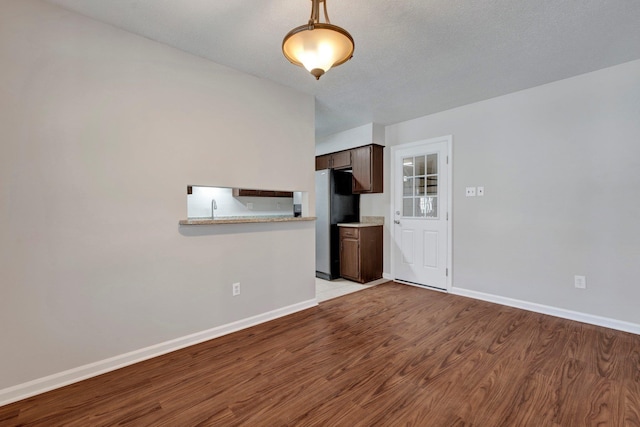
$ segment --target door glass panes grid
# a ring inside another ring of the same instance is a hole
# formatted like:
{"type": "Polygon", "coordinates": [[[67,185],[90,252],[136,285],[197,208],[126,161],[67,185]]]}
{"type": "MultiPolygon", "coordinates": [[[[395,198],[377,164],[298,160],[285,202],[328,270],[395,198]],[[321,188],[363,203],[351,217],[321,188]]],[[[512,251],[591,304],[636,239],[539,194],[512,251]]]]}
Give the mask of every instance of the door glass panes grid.
{"type": "Polygon", "coordinates": [[[409,157],[403,158],[403,217],[426,218],[438,218],[438,153],[409,157]]]}

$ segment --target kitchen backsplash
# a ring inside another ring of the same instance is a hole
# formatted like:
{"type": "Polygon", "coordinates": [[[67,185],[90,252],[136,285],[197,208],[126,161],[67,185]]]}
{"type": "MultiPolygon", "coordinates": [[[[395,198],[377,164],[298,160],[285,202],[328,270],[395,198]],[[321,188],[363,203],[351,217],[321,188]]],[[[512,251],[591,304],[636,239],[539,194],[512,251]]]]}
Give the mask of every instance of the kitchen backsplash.
{"type": "Polygon", "coordinates": [[[361,218],[361,222],[364,223],[371,224],[384,225],[384,216],[362,216],[361,218]]]}
{"type": "Polygon", "coordinates": [[[192,186],[192,194],[187,194],[187,214],[188,218],[212,218],[212,212],[213,200],[215,200],[215,217],[246,216],[272,216],[293,215],[293,198],[281,197],[233,197],[233,193],[232,188],[197,186],[192,186]]]}

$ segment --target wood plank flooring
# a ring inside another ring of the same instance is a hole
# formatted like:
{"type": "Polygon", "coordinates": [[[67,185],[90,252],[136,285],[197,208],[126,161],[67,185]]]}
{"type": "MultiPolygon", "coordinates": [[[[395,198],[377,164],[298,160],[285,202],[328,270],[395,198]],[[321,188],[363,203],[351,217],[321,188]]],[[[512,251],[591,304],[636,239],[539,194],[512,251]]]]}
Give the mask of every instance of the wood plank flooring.
{"type": "Polygon", "coordinates": [[[640,426],[640,336],[602,328],[456,296],[390,283],[324,302],[320,306],[0,408],[0,426],[381,426],[640,426]]]}

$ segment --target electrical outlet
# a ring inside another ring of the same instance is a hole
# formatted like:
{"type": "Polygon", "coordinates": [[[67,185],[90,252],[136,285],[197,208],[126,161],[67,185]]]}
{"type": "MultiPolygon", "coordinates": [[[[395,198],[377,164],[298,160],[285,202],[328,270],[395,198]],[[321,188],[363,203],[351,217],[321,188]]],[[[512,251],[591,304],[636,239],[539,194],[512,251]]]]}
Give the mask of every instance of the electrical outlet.
{"type": "Polygon", "coordinates": [[[240,295],[240,283],[234,283],[232,286],[232,292],[233,296],[237,296],[240,295]]]}
{"type": "Polygon", "coordinates": [[[474,187],[466,187],[466,197],[475,197],[476,195],[476,188],[474,187]]]}
{"type": "Polygon", "coordinates": [[[586,289],[586,277],[584,276],[580,276],[576,275],[575,277],[574,275],[574,284],[575,288],[584,289],[586,289]]]}
{"type": "Polygon", "coordinates": [[[484,187],[482,186],[478,186],[477,189],[477,196],[482,197],[480,196],[484,196],[484,187]]]}

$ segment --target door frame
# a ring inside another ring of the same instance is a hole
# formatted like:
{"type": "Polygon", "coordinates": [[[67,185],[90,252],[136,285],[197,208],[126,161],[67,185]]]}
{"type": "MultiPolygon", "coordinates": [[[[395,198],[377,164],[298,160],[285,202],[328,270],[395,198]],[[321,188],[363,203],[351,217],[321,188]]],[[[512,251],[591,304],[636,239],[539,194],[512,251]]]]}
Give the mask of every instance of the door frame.
{"type": "MultiPolygon", "coordinates": [[[[447,260],[446,264],[448,272],[446,279],[446,292],[451,292],[453,280],[453,234],[452,230],[453,220],[453,135],[446,135],[440,137],[421,140],[403,144],[397,145],[391,147],[390,170],[390,209],[389,213],[390,223],[391,248],[390,252],[391,258],[391,277],[395,282],[396,257],[401,256],[400,251],[396,250],[395,237],[395,227],[393,223],[395,206],[396,178],[396,151],[409,148],[413,148],[424,146],[427,150],[429,145],[437,143],[446,143],[447,147],[447,160],[446,170],[449,188],[446,209],[448,214],[447,229],[447,260]]],[[[397,282],[427,289],[442,291],[439,289],[423,286],[402,281],[397,282]]]]}

